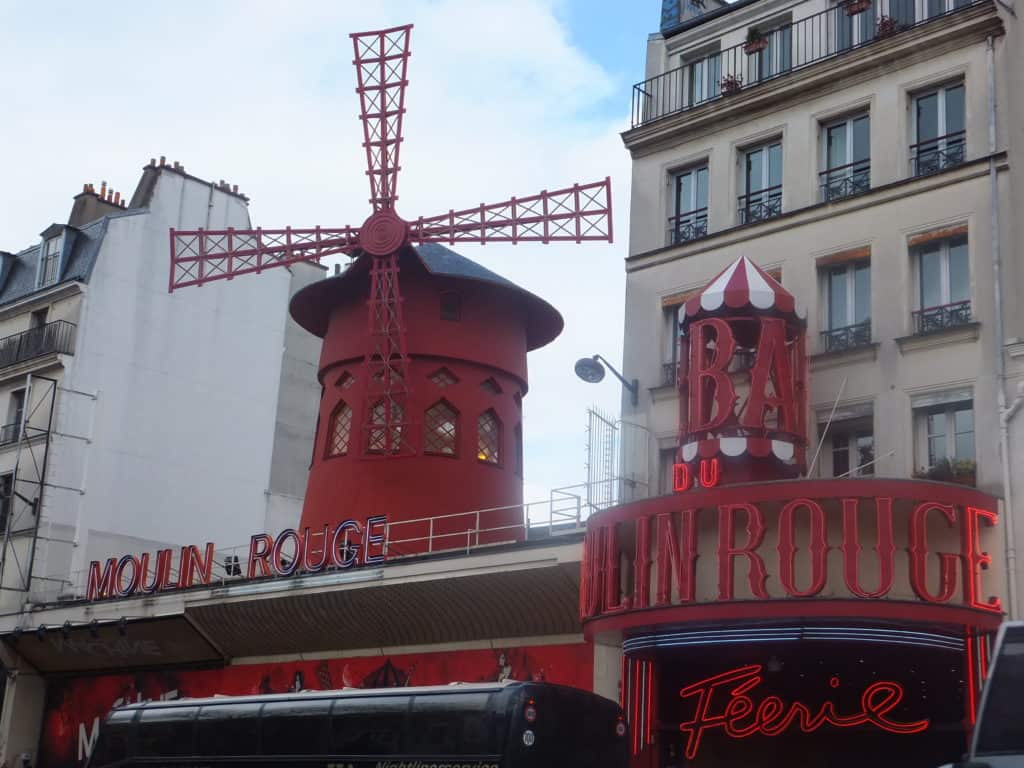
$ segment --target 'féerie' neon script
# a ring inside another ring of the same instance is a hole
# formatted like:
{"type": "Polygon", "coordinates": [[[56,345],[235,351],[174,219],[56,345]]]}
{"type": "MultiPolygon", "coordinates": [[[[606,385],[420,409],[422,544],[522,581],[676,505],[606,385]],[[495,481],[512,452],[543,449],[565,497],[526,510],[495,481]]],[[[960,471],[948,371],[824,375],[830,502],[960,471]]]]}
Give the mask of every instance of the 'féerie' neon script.
{"type": "MultiPolygon", "coordinates": [[[[796,721],[803,733],[811,733],[826,725],[843,728],[869,724],[894,734],[913,734],[927,729],[931,721],[927,719],[906,723],[896,722],[885,717],[903,700],[904,688],[896,682],[878,681],[871,683],[861,695],[860,711],[846,715],[837,714],[831,701],[824,702],[816,714],[812,714],[811,708],[800,702],[786,703],[778,696],[768,696],[756,704],[748,693],[762,683],[761,665],[746,665],[705,679],[681,689],[680,694],[683,698],[698,696],[694,718],[680,724],[680,730],[688,735],[685,753],[688,760],[695,759],[703,734],[708,730],[721,727],[731,738],[744,738],[754,735],[779,736],[796,721]],[[722,698],[715,691],[732,685],[725,708],[712,708],[722,698]]],[[[834,688],[839,687],[839,678],[832,677],[829,684],[834,688]]]]}

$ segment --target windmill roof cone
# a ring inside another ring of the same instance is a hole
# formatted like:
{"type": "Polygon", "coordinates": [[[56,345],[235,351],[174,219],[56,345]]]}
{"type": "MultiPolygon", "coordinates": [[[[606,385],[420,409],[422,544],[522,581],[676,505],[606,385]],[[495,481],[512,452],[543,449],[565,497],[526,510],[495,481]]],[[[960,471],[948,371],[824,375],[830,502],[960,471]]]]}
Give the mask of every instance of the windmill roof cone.
{"type": "Polygon", "coordinates": [[[301,526],[317,529],[378,514],[391,520],[389,553],[416,552],[455,542],[434,541],[447,535],[475,536],[474,541],[515,539],[523,536],[521,399],[527,390],[526,352],[550,342],[562,330],[561,316],[544,301],[439,244],[612,241],[611,179],[405,220],[396,210],[411,25],[352,35],[372,212],[361,226],[171,232],[170,290],[262,271],[292,263],[348,255],[356,258],[344,274],[305,288],[294,297],[290,308],[297,323],[324,339],[319,375],[324,390],[301,526]],[[452,514],[427,534],[427,524],[410,523],[400,530],[394,523],[452,514]],[[502,507],[484,519],[467,511],[502,507]]]}

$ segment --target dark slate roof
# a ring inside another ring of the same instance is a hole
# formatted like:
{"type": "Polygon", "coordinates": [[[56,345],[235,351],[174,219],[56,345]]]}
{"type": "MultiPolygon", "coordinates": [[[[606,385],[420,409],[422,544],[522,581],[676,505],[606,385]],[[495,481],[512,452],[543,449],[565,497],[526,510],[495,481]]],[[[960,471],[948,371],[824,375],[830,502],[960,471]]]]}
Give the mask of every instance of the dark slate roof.
{"type": "MultiPolygon", "coordinates": [[[[88,282],[97,258],[101,244],[107,230],[108,217],[104,217],[80,229],[64,226],[65,239],[63,244],[62,273],[58,282],[45,287],[49,289],[52,285],[70,282],[88,282]]],[[[20,300],[43,289],[36,287],[36,280],[40,245],[35,245],[16,254],[0,253],[0,306],[20,300]]]]}
{"type": "MultiPolygon", "coordinates": [[[[407,258],[411,250],[429,274],[452,278],[474,281],[492,285],[515,295],[525,307],[526,326],[528,348],[532,350],[545,345],[558,336],[565,324],[559,312],[546,301],[494,272],[442,245],[430,243],[410,247],[403,258],[407,258]]],[[[290,306],[292,316],[299,325],[322,338],[326,332],[329,313],[341,294],[352,289],[356,279],[369,271],[370,259],[363,254],[355,258],[341,274],[304,287],[293,296],[290,306]]]]}

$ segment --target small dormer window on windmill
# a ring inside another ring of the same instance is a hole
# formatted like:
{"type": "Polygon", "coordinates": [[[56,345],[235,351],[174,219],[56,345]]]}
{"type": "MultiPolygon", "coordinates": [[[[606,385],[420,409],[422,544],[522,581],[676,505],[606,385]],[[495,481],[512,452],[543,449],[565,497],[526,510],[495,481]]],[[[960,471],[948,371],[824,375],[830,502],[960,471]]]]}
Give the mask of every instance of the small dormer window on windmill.
{"type": "Polygon", "coordinates": [[[44,286],[49,285],[57,281],[59,274],[59,268],[61,252],[63,240],[63,234],[59,234],[44,240],[42,258],[39,275],[39,285],[44,286]]]}

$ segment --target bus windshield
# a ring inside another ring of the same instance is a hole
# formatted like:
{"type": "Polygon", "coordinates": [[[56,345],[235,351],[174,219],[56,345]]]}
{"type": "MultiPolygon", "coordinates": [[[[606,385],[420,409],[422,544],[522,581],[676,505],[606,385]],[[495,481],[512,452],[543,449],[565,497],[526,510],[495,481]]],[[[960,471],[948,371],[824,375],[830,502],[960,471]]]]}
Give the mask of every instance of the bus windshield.
{"type": "Polygon", "coordinates": [[[628,763],[628,742],[623,714],[616,703],[585,691],[546,683],[457,684],[445,687],[331,691],[134,704],[113,710],[103,722],[88,768],[155,764],[172,759],[176,766],[207,764],[213,759],[219,766],[312,764],[396,768],[413,765],[419,768],[496,768],[586,766],[590,768],[624,768],[628,763]]]}

